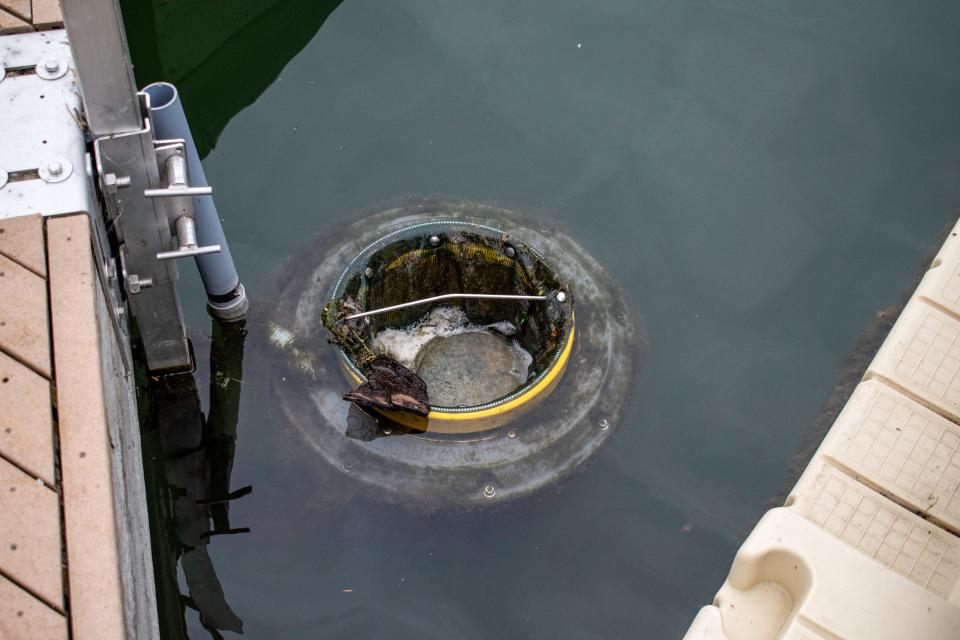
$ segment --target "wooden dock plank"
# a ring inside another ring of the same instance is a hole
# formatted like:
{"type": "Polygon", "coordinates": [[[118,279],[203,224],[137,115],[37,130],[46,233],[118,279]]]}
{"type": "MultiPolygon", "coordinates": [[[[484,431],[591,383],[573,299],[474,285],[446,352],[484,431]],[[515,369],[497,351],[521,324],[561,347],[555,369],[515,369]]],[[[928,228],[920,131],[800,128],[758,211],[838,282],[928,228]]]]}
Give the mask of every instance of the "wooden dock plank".
{"type": "Polygon", "coordinates": [[[60,534],[60,514],[57,494],[0,457],[0,512],[3,516],[0,520],[0,571],[58,610],[63,610],[62,572],[60,534]]]}
{"type": "Polygon", "coordinates": [[[9,12],[0,9],[0,35],[6,35],[34,31],[31,24],[22,20],[9,12]]]}
{"type": "Polygon", "coordinates": [[[32,13],[31,0],[0,0],[0,8],[28,22],[32,20],[32,13]]]}
{"type": "Polygon", "coordinates": [[[67,624],[64,615],[55,611],[8,580],[0,576],[0,640],[18,640],[22,639],[41,640],[64,640],[68,638],[67,624]]]}
{"type": "Polygon", "coordinates": [[[54,441],[52,419],[50,382],[0,351],[0,453],[25,471],[41,479],[50,487],[55,486],[54,467],[54,441]]]}
{"type": "Polygon", "coordinates": [[[50,376],[49,334],[47,308],[47,289],[45,281],[34,273],[5,257],[0,255],[0,349],[46,376],[50,376]]]}
{"type": "Polygon", "coordinates": [[[110,466],[109,443],[96,312],[96,277],[93,266],[89,222],[85,215],[47,219],[47,246],[52,317],[53,350],[55,359],[62,488],[70,597],[70,617],[73,638],[77,640],[124,638],[124,628],[118,538],[110,466]]]}
{"type": "Polygon", "coordinates": [[[33,0],[32,5],[32,20],[34,27],[38,30],[57,28],[63,27],[63,19],[60,4],[58,0],[33,0]]]}
{"type": "Polygon", "coordinates": [[[46,277],[46,265],[42,221],[41,214],[3,219],[0,219],[0,253],[26,267],[41,277],[46,277]]]}

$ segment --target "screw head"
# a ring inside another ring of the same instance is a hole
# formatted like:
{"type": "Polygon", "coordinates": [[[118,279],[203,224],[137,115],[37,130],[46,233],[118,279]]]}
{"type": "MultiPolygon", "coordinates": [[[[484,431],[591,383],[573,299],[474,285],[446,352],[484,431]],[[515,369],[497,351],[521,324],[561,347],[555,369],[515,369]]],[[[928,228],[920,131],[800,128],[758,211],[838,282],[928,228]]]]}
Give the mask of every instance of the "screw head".
{"type": "Polygon", "coordinates": [[[483,495],[488,498],[493,498],[496,494],[496,490],[493,485],[487,484],[483,489],[483,495]]]}
{"type": "Polygon", "coordinates": [[[366,277],[369,278],[373,276],[374,272],[372,268],[371,267],[367,267],[364,272],[366,277]]]}
{"type": "Polygon", "coordinates": [[[507,432],[507,437],[511,439],[516,439],[517,435],[516,431],[512,430],[511,430],[507,432]]]}
{"type": "Polygon", "coordinates": [[[505,248],[505,253],[507,257],[511,258],[515,257],[516,253],[516,252],[514,248],[515,247],[509,246],[505,248]]]}
{"type": "Polygon", "coordinates": [[[604,431],[608,429],[610,425],[609,421],[605,418],[602,418],[598,423],[599,427],[601,431],[604,431]]]}
{"type": "Polygon", "coordinates": [[[439,245],[440,243],[440,238],[435,235],[430,237],[430,244],[435,247],[439,245]]]}
{"type": "Polygon", "coordinates": [[[565,292],[561,291],[559,291],[556,295],[556,297],[557,301],[562,303],[566,301],[567,297],[565,292]]]}

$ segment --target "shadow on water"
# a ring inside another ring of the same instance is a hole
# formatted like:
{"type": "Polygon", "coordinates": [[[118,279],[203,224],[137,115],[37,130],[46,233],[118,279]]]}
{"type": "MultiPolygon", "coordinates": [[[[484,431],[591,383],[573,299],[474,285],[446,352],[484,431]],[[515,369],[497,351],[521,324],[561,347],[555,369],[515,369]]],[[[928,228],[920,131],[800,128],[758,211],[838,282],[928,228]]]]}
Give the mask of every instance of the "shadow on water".
{"type": "Polygon", "coordinates": [[[184,99],[184,107],[201,159],[213,149],[221,132],[232,117],[251,104],[276,80],[283,68],[312,38],[327,18],[340,5],[340,0],[254,0],[238,3],[221,0],[152,0],[146,3],[134,0],[120,0],[138,87],[157,81],[166,81],[176,85],[184,99]]]}
{"type": "Polygon", "coordinates": [[[148,412],[143,435],[156,584],[162,638],[187,638],[185,614],[187,607],[198,611],[201,624],[216,638],[221,630],[242,633],[243,623],[228,604],[207,549],[213,537],[250,532],[249,528],[235,528],[230,524],[229,503],[252,492],[252,485],[230,491],[230,480],[236,448],[246,323],[222,324],[214,319],[210,346],[209,409],[207,417],[203,415],[196,379],[192,373],[165,376],[148,382],[146,393],[148,412]],[[178,564],[185,578],[188,595],[181,594],[178,578],[178,564]]]}

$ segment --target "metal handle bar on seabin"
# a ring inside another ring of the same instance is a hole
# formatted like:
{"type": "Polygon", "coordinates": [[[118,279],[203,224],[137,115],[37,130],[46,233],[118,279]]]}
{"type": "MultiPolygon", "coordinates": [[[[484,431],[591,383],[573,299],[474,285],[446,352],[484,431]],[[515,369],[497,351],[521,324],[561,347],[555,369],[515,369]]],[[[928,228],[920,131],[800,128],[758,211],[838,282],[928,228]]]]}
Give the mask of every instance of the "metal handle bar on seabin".
{"type": "MultiPolygon", "coordinates": [[[[350,320],[384,313],[410,307],[444,300],[461,298],[472,299],[505,300],[520,300],[547,301],[552,295],[541,295],[537,296],[529,295],[495,294],[465,293],[453,293],[435,296],[363,312],[347,316],[345,320],[350,320]]],[[[566,294],[562,291],[557,291],[554,295],[559,302],[565,302],[566,294]]]]}

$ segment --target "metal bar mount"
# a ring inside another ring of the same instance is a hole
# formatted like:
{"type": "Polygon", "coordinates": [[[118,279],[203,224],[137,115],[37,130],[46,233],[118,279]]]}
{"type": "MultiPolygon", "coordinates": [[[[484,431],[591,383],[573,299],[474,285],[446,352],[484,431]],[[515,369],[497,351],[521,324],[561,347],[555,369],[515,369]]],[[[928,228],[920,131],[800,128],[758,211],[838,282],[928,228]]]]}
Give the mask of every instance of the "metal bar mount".
{"type": "Polygon", "coordinates": [[[345,320],[351,320],[385,313],[405,308],[451,299],[472,299],[545,301],[553,297],[561,303],[566,301],[566,295],[563,291],[559,291],[554,294],[540,295],[487,294],[475,293],[457,293],[445,294],[402,303],[364,312],[354,314],[346,317],[345,320]]]}
{"type": "Polygon", "coordinates": [[[210,195],[213,189],[209,186],[191,187],[188,181],[188,165],[185,156],[187,151],[182,139],[173,144],[157,149],[158,155],[166,155],[164,175],[167,183],[167,188],[143,190],[146,198],[168,198],[177,238],[178,246],[176,250],[157,252],[155,257],[159,260],[166,260],[221,252],[221,245],[198,246],[197,232],[195,221],[195,210],[192,195],[210,195]]]}

